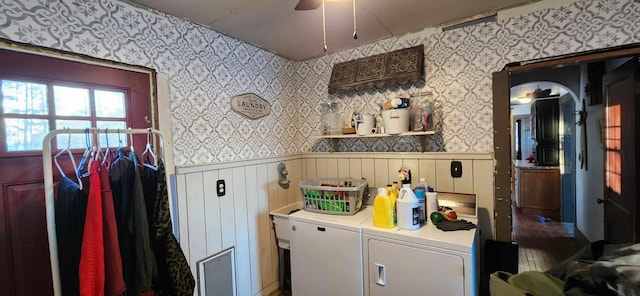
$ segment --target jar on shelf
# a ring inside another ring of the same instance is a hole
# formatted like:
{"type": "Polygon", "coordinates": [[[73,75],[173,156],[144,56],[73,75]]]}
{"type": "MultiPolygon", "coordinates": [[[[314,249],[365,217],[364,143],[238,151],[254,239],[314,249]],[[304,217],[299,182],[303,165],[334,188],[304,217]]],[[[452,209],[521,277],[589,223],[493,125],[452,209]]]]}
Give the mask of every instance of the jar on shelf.
{"type": "Polygon", "coordinates": [[[432,131],[436,130],[437,120],[436,121],[435,111],[434,107],[435,101],[433,97],[433,93],[429,91],[425,91],[411,96],[411,126],[413,131],[432,131]]]}
{"type": "Polygon", "coordinates": [[[424,109],[425,105],[425,99],[423,94],[413,94],[410,98],[410,111],[411,109],[410,118],[410,130],[415,131],[424,131],[423,114],[424,109]]]}
{"type": "Polygon", "coordinates": [[[328,102],[322,104],[321,109],[321,130],[323,135],[333,135],[342,134],[342,120],[340,115],[339,104],[338,102],[328,102]]]}

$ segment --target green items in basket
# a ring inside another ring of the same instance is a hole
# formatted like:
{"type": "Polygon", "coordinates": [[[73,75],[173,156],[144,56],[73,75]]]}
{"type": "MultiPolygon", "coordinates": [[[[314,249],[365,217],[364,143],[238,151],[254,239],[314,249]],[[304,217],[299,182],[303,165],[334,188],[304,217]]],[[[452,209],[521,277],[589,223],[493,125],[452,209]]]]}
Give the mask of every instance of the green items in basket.
{"type": "Polygon", "coordinates": [[[342,192],[336,192],[313,190],[309,190],[307,193],[307,202],[311,201],[311,204],[314,208],[327,211],[338,212],[342,212],[349,211],[349,204],[345,202],[342,192]]]}
{"type": "Polygon", "coordinates": [[[362,205],[363,198],[367,185],[366,180],[362,179],[340,178],[314,178],[301,181],[298,185],[301,191],[305,210],[320,213],[340,215],[353,215],[359,210],[362,205]]]}

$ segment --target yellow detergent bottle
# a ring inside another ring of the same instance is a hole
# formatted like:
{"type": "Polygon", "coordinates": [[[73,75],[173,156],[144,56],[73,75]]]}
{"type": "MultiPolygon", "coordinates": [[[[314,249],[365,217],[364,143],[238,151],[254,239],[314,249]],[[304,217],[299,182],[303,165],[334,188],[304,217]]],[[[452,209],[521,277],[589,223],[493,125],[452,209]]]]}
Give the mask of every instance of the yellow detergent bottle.
{"type": "Polygon", "coordinates": [[[399,188],[399,184],[396,180],[395,183],[394,181],[392,187],[396,195],[397,198],[399,196],[400,186],[399,188]]]}
{"type": "Polygon", "coordinates": [[[394,188],[390,185],[391,184],[387,185],[387,194],[390,198],[392,202],[393,216],[394,225],[396,224],[397,220],[396,202],[398,195],[394,188]]]}
{"type": "Polygon", "coordinates": [[[393,212],[393,206],[392,201],[390,197],[387,193],[387,189],[383,188],[378,188],[377,194],[374,200],[373,217],[373,225],[377,227],[388,228],[394,228],[395,224],[393,212]]]}

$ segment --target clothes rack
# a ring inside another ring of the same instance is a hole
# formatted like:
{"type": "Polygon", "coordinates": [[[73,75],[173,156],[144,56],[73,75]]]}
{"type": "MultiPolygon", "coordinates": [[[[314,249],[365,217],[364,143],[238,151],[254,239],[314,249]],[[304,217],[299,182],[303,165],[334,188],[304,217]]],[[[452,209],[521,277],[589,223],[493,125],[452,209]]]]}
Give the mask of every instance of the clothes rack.
{"type": "MultiPolygon", "coordinates": [[[[83,134],[87,133],[87,129],[58,129],[49,132],[43,140],[43,168],[44,178],[45,200],[46,218],[51,268],[53,287],[55,296],[62,296],[62,291],[59,266],[55,213],[54,189],[53,180],[53,168],[51,142],[58,134],[83,134]]],[[[104,129],[90,128],[89,132],[101,134],[113,134],[117,133],[128,134],[147,134],[150,132],[159,137],[161,147],[164,143],[164,138],[160,131],[153,129],[104,129]]]]}

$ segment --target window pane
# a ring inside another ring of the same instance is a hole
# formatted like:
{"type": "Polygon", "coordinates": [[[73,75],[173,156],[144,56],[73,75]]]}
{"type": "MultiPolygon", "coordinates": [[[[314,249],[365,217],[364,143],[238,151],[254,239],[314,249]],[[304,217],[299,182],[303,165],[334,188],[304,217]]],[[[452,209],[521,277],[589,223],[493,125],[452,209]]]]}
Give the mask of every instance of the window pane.
{"type": "Polygon", "coordinates": [[[103,133],[99,134],[100,138],[100,143],[101,147],[107,147],[107,143],[110,145],[108,146],[114,148],[112,147],[128,146],[127,138],[126,121],[97,121],[96,125],[98,129],[102,131],[107,127],[110,131],[108,135],[108,142],[105,134],[103,133]],[[116,132],[118,128],[121,130],[120,135],[116,132]],[[117,133],[111,133],[111,131],[115,132],[117,133]]]}
{"type": "Polygon", "coordinates": [[[6,80],[2,80],[0,98],[3,105],[4,114],[27,114],[44,115],[48,114],[47,93],[47,86],[43,84],[6,80]]]}
{"type": "Polygon", "coordinates": [[[42,142],[44,138],[49,131],[49,127],[48,120],[38,119],[6,118],[4,119],[5,126],[6,151],[17,151],[42,150],[42,142]]]}
{"type": "Polygon", "coordinates": [[[107,91],[96,90],[94,93],[95,97],[96,107],[96,116],[100,117],[125,118],[125,95],[123,92],[107,91]]]}
{"type": "Polygon", "coordinates": [[[55,106],[55,114],[61,116],[90,116],[91,114],[90,110],[89,89],[58,86],[53,86],[55,106]]]}
{"type": "MultiPolygon", "coordinates": [[[[59,134],[56,138],[57,147],[60,149],[66,148],[69,143],[69,148],[87,148],[87,138],[85,134],[72,134],[71,137],[70,144],[68,141],[69,134],[59,134]]],[[[56,128],[59,129],[67,128],[76,129],[83,129],[91,127],[91,121],[87,120],[56,120],[56,128]]],[[[92,139],[89,137],[89,141],[92,139]]]]}

